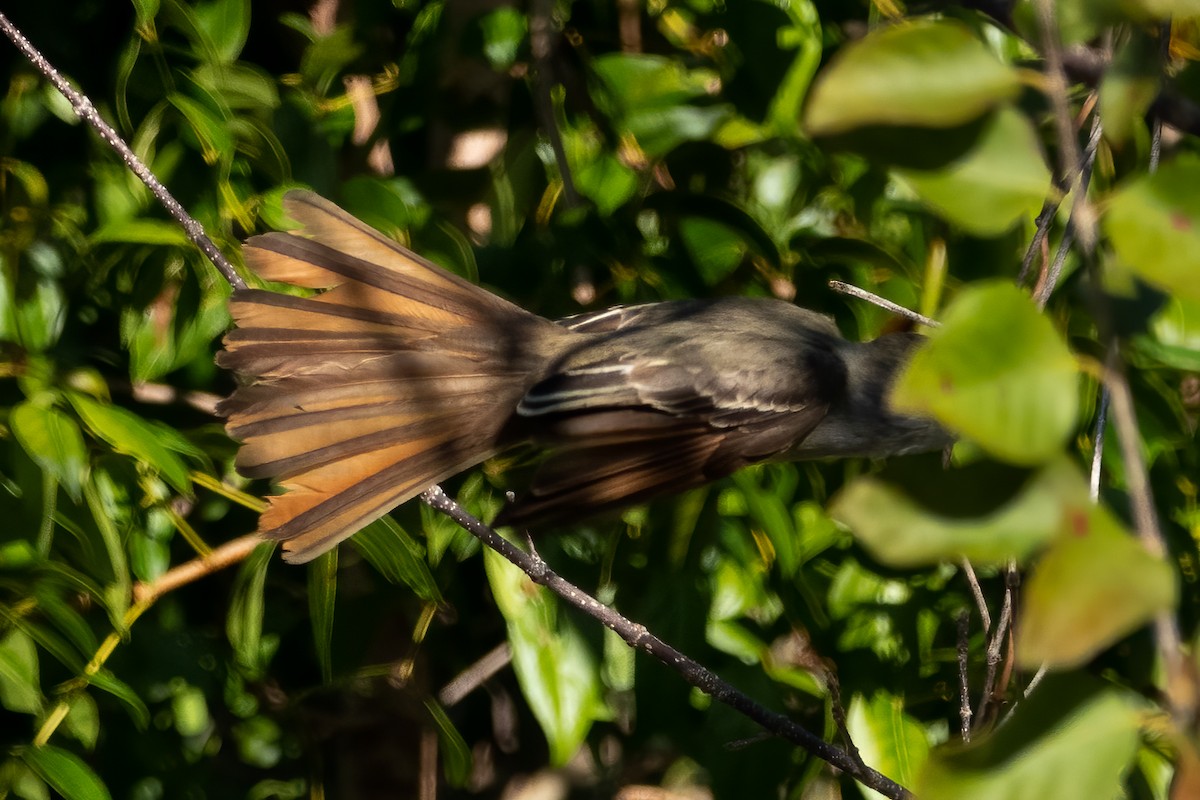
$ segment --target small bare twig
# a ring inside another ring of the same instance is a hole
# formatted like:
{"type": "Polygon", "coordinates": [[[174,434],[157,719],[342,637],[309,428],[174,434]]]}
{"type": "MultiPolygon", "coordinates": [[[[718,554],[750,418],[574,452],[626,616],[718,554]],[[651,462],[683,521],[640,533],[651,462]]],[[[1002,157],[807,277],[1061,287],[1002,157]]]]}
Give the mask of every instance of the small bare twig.
{"type": "Polygon", "coordinates": [[[859,287],[838,280],[830,280],[827,285],[836,292],[864,300],[893,313],[928,327],[940,327],[940,322],[895,303],[859,287]]]}
{"type": "Polygon", "coordinates": [[[454,706],[511,662],[511,648],[506,641],[495,647],[456,676],[442,688],[438,694],[438,701],[447,708],[454,706]]]}
{"type": "MultiPolygon", "coordinates": [[[[1059,37],[1054,0],[1036,0],[1034,6],[1041,42],[1042,55],[1045,61],[1046,93],[1050,102],[1059,141],[1059,174],[1064,178],[1075,173],[1082,161],[1076,139],[1074,126],[1068,102],[1067,83],[1063,60],[1063,50],[1059,37]]],[[[1091,226],[1083,226],[1079,233],[1084,247],[1090,251],[1094,247],[1095,241],[1091,226]]]]}
{"type": "Polygon", "coordinates": [[[111,148],[119,154],[127,167],[141,179],[168,212],[181,226],[190,240],[200,249],[234,289],[246,289],[245,282],[206,234],[201,224],[190,215],[116,132],[99,114],[90,100],[72,87],[69,83],[2,13],[0,13],[0,28],[29,61],[68,100],[78,116],[85,120],[111,148]]]}
{"type": "Polygon", "coordinates": [[[1003,690],[997,688],[997,672],[1003,648],[1008,636],[1013,613],[1014,598],[1019,575],[1014,564],[1006,568],[1006,585],[1000,612],[988,643],[985,666],[985,676],[981,694],[974,717],[974,726],[976,730],[991,718],[993,703],[998,703],[1002,698],[1003,690]]]}
{"type": "Polygon", "coordinates": [[[554,0],[533,0],[530,10],[530,48],[534,63],[534,96],[535,106],[542,128],[550,142],[563,186],[563,199],[567,209],[574,209],[582,205],[582,199],[575,185],[567,158],[564,143],[557,123],[552,94],[553,86],[552,63],[554,31],[553,14],[554,0]]]}
{"type": "Polygon", "coordinates": [[[1036,304],[1041,308],[1045,307],[1060,278],[1067,255],[1073,246],[1076,233],[1076,220],[1078,216],[1091,213],[1087,195],[1095,159],[1102,133],[1101,117],[1096,113],[1093,117],[1093,122],[1088,144],[1083,156],[1084,161],[1078,172],[1075,197],[1067,223],[1054,260],[1039,279],[1033,295],[1036,304]]]}
{"type": "Polygon", "coordinates": [[[991,627],[991,617],[983,591],[972,565],[968,559],[964,558],[960,562],[960,567],[971,591],[980,616],[984,633],[990,632],[991,627]]]}
{"type": "Polygon", "coordinates": [[[970,632],[970,612],[964,609],[958,616],[957,625],[957,655],[959,675],[960,709],[960,732],[961,738],[964,743],[970,742],[972,713],[970,699],[970,691],[968,671],[970,632]]]}

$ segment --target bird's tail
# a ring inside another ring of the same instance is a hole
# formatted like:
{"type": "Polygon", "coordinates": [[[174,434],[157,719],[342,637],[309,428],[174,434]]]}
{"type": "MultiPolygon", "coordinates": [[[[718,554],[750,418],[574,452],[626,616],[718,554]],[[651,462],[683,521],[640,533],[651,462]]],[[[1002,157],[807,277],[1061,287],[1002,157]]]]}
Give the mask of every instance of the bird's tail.
{"type": "Polygon", "coordinates": [[[275,478],[286,491],[272,498],[260,521],[260,533],[283,542],[287,561],[308,561],[429,486],[486,459],[496,451],[501,430],[526,390],[537,380],[556,344],[572,334],[422,259],[315,194],[293,190],[285,199],[285,210],[304,227],[299,234],[273,233],[248,239],[244,251],[247,263],[261,278],[324,291],[306,298],[256,289],[235,292],[229,307],[237,328],[228,333],[217,362],[249,380],[219,406],[231,435],[243,441],[236,464],[245,476],[275,478]]]}

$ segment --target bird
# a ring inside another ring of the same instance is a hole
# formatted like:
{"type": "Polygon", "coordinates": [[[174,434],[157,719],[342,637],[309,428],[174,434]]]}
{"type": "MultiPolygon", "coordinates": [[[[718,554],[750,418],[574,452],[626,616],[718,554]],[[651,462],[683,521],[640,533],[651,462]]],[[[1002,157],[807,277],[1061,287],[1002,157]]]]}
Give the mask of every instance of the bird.
{"type": "Polygon", "coordinates": [[[752,463],[805,459],[890,456],[939,449],[952,439],[934,419],[892,411],[886,399],[891,386],[924,337],[899,331],[863,343],[846,340],[828,317],[781,299],[730,296],[621,306],[551,322],[426,260],[310,190],[290,190],[282,205],[300,229],[252,236],[242,246],[246,265],[262,279],[311,290],[304,296],[256,288],[234,290],[229,305],[234,325],[225,336],[216,363],[240,376],[238,387],[217,407],[230,435],[241,442],[234,465],[247,478],[270,478],[282,487],[259,518],[259,533],[282,544],[286,562],[306,563],[422,491],[517,445],[532,444],[546,452],[526,491],[501,511],[494,525],[559,525],[707,484],[752,463]]]}

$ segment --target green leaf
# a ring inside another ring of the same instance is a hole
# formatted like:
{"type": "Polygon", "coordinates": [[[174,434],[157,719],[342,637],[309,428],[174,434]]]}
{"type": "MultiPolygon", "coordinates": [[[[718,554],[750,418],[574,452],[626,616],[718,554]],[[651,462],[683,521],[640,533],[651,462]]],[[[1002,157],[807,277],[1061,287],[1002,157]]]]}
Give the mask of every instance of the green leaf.
{"type": "Polygon", "coordinates": [[[5,789],[9,790],[12,796],[24,800],[51,800],[50,791],[45,782],[23,762],[15,759],[8,759],[0,763],[0,790],[5,789]]]}
{"type": "Polygon", "coordinates": [[[336,605],[338,553],[336,548],[319,555],[308,567],[308,603],[312,623],[314,643],[323,683],[329,685],[332,681],[332,640],[336,605]]]}
{"type": "Polygon", "coordinates": [[[16,753],[21,759],[66,800],[111,800],[111,796],[107,788],[96,773],[81,759],[73,753],[51,745],[46,745],[39,747],[22,748],[16,753]]]}
{"type": "Polygon", "coordinates": [[[1015,498],[984,517],[948,517],[926,510],[899,489],[873,477],[863,477],[851,483],[836,496],[829,509],[831,516],[848,526],[869,553],[880,562],[899,569],[931,565],[964,557],[977,564],[998,564],[1014,558],[1020,562],[1053,540],[1061,532],[1063,519],[1089,507],[1088,488],[1074,464],[1057,460],[1034,475],[1015,498]]]}
{"type": "Polygon", "coordinates": [[[402,583],[414,591],[421,599],[436,603],[442,603],[441,593],[425,559],[424,547],[389,516],[385,516],[367,526],[348,541],[385,579],[392,583],[402,583]]]}
{"type": "Polygon", "coordinates": [[[202,155],[207,164],[216,164],[220,159],[232,157],[234,149],[234,141],[228,120],[220,117],[203,104],[176,91],[167,94],[167,101],[176,108],[188,123],[188,129],[194,133],[201,147],[202,155]]]}
{"type": "Polygon", "coordinates": [[[432,699],[427,699],[424,704],[437,728],[441,752],[443,768],[447,781],[451,786],[460,787],[466,786],[471,774],[472,758],[471,750],[460,733],[439,704],[432,699]]]}
{"type": "Polygon", "coordinates": [[[131,456],[141,464],[150,467],[158,473],[181,494],[191,495],[191,488],[187,466],[162,440],[159,431],[155,426],[128,410],[99,402],[85,395],[75,392],[70,392],[66,395],[89,429],[118,452],[131,456]]]}
{"type": "Polygon", "coordinates": [[[251,19],[251,3],[247,0],[209,0],[208,2],[196,4],[194,8],[194,21],[205,36],[207,42],[215,49],[217,57],[222,61],[232,61],[240,54],[248,35],[251,19]]]}
{"type": "Polygon", "coordinates": [[[91,234],[90,241],[94,243],[123,243],[186,247],[189,243],[187,236],[178,223],[172,221],[148,219],[128,219],[111,222],[101,227],[91,234]]]}
{"type": "Polygon", "coordinates": [[[1036,309],[1030,299],[1008,282],[991,281],[975,284],[962,291],[943,315],[944,326],[931,332],[929,344],[918,351],[895,385],[890,400],[897,410],[934,416],[948,428],[973,440],[995,456],[1016,464],[1035,465],[1059,454],[1078,423],[1078,378],[1074,359],[1048,318],[1036,309]]]}
{"type": "Polygon", "coordinates": [[[801,554],[802,538],[798,534],[788,504],[791,500],[791,496],[781,496],[762,487],[751,470],[742,470],[733,476],[734,482],[744,495],[751,523],[760,526],[769,539],[782,576],[792,578],[801,565],[801,554]]]}
{"type": "Polygon", "coordinates": [[[277,765],[283,754],[282,733],[279,725],[271,718],[259,714],[234,724],[233,732],[237,745],[239,757],[244,763],[264,769],[268,769],[277,765]]]}
{"type": "Polygon", "coordinates": [[[226,626],[226,632],[239,666],[253,679],[262,675],[274,650],[274,642],[264,641],[262,630],[264,608],[263,597],[267,569],[275,546],[270,542],[264,542],[254,550],[241,566],[234,584],[226,626]]]}
{"type": "Polygon", "coordinates": [[[82,486],[87,467],[87,451],[80,429],[74,420],[55,408],[26,400],[14,407],[9,418],[9,424],[15,437],[32,459],[52,476],[65,488],[72,499],[78,502],[81,496],[82,486]]]}
{"type": "Polygon", "coordinates": [[[897,170],[897,174],[909,184],[923,201],[933,207],[943,218],[970,233],[980,236],[996,236],[1008,230],[1019,221],[1034,216],[1039,210],[1051,188],[1051,174],[1045,162],[1035,129],[1025,114],[1011,108],[1002,108],[992,115],[976,144],[965,157],[940,170],[929,172],[897,170]]]}
{"type": "Polygon", "coordinates": [[[483,53],[494,70],[501,71],[509,69],[515,62],[525,38],[527,26],[525,15],[513,7],[501,7],[482,16],[479,20],[483,35],[483,53]]]}
{"type": "Polygon", "coordinates": [[[1138,715],[1126,697],[1113,689],[1098,689],[1095,680],[1085,675],[1048,676],[1016,709],[1012,717],[992,735],[967,747],[949,746],[940,748],[929,760],[912,790],[923,800],[1012,800],[1016,798],[1053,798],[1057,800],[1091,800],[1123,796],[1122,777],[1130,768],[1139,743],[1138,715]]]}
{"type": "Polygon", "coordinates": [[[42,697],[39,680],[39,670],[37,652],[33,641],[28,634],[19,629],[12,629],[0,639],[0,703],[9,711],[34,714],[42,710],[42,697]]]}
{"type": "Polygon", "coordinates": [[[171,710],[176,732],[182,737],[193,737],[201,735],[210,727],[211,721],[207,700],[202,689],[181,680],[171,697],[171,710]]]}
{"type": "Polygon", "coordinates": [[[1133,343],[1137,351],[1165,365],[1186,371],[1200,372],[1200,300],[1171,297],[1159,312],[1153,318],[1150,326],[1153,337],[1143,336],[1135,337],[1133,343]]]}
{"type": "Polygon", "coordinates": [[[579,749],[594,721],[609,718],[602,697],[603,688],[596,659],[578,630],[568,619],[560,618],[557,598],[545,589],[536,586],[522,571],[488,548],[485,552],[485,566],[493,595],[507,622],[514,669],[523,692],[548,741],[552,764],[565,764],[579,749]]]}
{"type": "Polygon", "coordinates": [[[804,115],[804,126],[812,136],[829,136],[865,126],[886,125],[950,127],[969,122],[1004,101],[1016,96],[1020,86],[1016,71],[999,60],[967,27],[953,21],[898,23],[841,48],[814,83],[804,115]]]}
{"type": "Polygon", "coordinates": [[[707,286],[714,286],[726,278],[741,264],[746,248],[741,236],[731,228],[717,221],[698,217],[687,217],[679,221],[679,232],[682,241],[697,268],[699,274],[707,286]]]}
{"type": "Polygon", "coordinates": [[[105,668],[89,677],[89,684],[113,696],[123,703],[130,717],[139,730],[144,730],[149,726],[150,720],[149,710],[145,704],[129,685],[115,676],[109,669],[105,668]]]}
{"type": "MultiPolygon", "coordinates": [[[[904,698],[894,696],[883,690],[877,690],[869,701],[861,694],[854,695],[847,711],[846,725],[850,738],[858,749],[863,761],[904,786],[912,786],[930,751],[929,739],[922,725],[904,712],[904,698]]],[[[884,797],[876,792],[863,788],[867,797],[884,797]]]]}
{"type": "Polygon", "coordinates": [[[1064,519],[1061,536],[1034,567],[1032,577],[1025,583],[1017,628],[1017,662],[1026,669],[1036,669],[1042,665],[1060,669],[1076,667],[1150,621],[1157,613],[1174,608],[1178,595],[1174,571],[1166,561],[1150,554],[1140,542],[1129,534],[1106,509],[1097,505],[1078,509],[1064,519]]]}
{"type": "Polygon", "coordinates": [[[1200,158],[1184,155],[1165,165],[1156,172],[1130,181],[1111,198],[1103,218],[1103,226],[1119,259],[1146,281],[1190,300],[1200,300],[1200,281],[1195,280],[1200,271],[1200,194],[1195,190],[1200,181],[1200,158]]]}
{"type": "Polygon", "coordinates": [[[1117,149],[1123,147],[1137,128],[1144,127],[1145,114],[1159,92],[1161,76],[1159,46],[1158,40],[1135,29],[1129,32],[1129,37],[1119,48],[1110,67],[1104,72],[1099,91],[1099,105],[1105,139],[1117,149]]]}
{"type": "Polygon", "coordinates": [[[31,352],[40,353],[52,347],[58,340],[64,328],[69,303],[58,281],[42,279],[37,281],[28,295],[17,296],[13,313],[19,343],[31,352]]]}
{"type": "Polygon", "coordinates": [[[99,712],[96,702],[89,694],[80,692],[70,697],[68,714],[63,722],[63,730],[78,741],[89,751],[94,749],[100,732],[100,721],[99,712]]]}

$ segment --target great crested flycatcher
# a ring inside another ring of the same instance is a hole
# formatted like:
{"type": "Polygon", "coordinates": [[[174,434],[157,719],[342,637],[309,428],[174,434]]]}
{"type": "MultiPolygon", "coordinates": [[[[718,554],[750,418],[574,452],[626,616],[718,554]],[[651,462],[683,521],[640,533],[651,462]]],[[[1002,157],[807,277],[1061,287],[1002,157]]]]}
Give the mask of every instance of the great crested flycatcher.
{"type": "Polygon", "coordinates": [[[931,420],[894,413],[885,402],[889,386],[921,337],[899,332],[862,344],[845,341],[828,318],[780,300],[736,297],[662,302],[579,315],[554,324],[428,262],[311,192],[291,191],[283,205],[304,230],[251,237],[243,247],[247,264],[262,278],[323,291],[303,298],[255,289],[235,291],[229,307],[237,327],[228,333],[217,363],[250,379],[219,406],[230,434],[243,441],[236,464],[244,476],[276,478],[285,490],[261,516],[260,533],[282,542],[290,562],[308,561],[430,486],[519,443],[531,442],[550,451],[526,494],[503,512],[497,524],[571,520],[705,484],[755,462],[843,456],[881,456],[937,449],[951,438],[931,420]]]}

